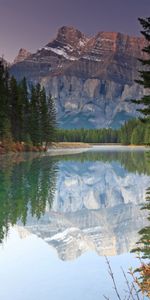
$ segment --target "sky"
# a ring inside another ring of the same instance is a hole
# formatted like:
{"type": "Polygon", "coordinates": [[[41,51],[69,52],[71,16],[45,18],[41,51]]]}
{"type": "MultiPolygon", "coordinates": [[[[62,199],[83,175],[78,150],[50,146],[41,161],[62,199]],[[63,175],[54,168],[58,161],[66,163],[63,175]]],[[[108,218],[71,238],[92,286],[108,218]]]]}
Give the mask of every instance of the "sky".
{"type": "Polygon", "coordinates": [[[150,0],[0,0],[0,56],[4,55],[4,58],[10,62],[14,60],[20,48],[24,48],[32,52],[34,52],[45,45],[57,35],[58,28],[65,25],[69,26],[73,26],[88,35],[93,35],[100,31],[111,31],[120,32],[136,36],[140,35],[140,30],[141,28],[138,21],[138,17],[146,17],[150,16],[150,0]]]}

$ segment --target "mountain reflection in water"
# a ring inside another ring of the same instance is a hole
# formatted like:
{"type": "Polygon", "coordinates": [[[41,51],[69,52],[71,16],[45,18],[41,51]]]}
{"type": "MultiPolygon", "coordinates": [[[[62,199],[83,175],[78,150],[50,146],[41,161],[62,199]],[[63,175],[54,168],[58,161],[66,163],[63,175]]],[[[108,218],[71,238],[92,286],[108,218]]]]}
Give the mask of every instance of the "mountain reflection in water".
{"type": "Polygon", "coordinates": [[[107,152],[89,151],[85,153],[67,156],[48,157],[48,156],[32,159],[29,157],[20,162],[16,163],[6,159],[1,165],[0,174],[0,238],[2,242],[7,234],[10,226],[16,224],[20,234],[28,232],[33,233],[40,237],[56,249],[61,260],[72,260],[79,256],[84,252],[88,250],[96,251],[100,255],[114,255],[128,252],[134,245],[138,239],[137,231],[146,225],[146,212],[140,210],[140,205],[144,202],[145,196],[145,191],[149,184],[150,169],[146,163],[145,152],[107,152]]]}

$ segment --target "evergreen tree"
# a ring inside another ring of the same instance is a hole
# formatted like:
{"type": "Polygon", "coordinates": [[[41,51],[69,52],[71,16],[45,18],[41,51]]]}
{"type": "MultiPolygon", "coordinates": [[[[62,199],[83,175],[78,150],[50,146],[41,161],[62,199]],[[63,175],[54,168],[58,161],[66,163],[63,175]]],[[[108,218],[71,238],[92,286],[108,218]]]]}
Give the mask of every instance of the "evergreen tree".
{"type": "MultiPolygon", "coordinates": [[[[141,79],[136,81],[138,83],[142,85],[145,89],[149,89],[150,87],[150,17],[144,19],[140,18],[139,19],[140,22],[143,27],[143,29],[141,32],[142,34],[145,38],[147,42],[147,44],[143,51],[145,54],[145,58],[139,60],[145,68],[144,69],[144,70],[139,71],[141,79]]],[[[147,93],[139,100],[133,100],[134,103],[139,104],[144,106],[144,107],[139,109],[139,110],[145,117],[145,119],[144,120],[149,122],[150,114],[150,94],[148,93],[147,93]]]]}
{"type": "Polygon", "coordinates": [[[6,132],[6,124],[8,119],[9,109],[9,94],[8,87],[9,77],[7,69],[4,65],[4,62],[1,58],[0,61],[0,139],[1,141],[4,137],[6,132]]]}
{"type": "Polygon", "coordinates": [[[41,109],[40,107],[41,113],[40,115],[41,119],[41,128],[42,138],[42,142],[45,142],[45,146],[47,146],[47,143],[50,141],[51,137],[51,132],[50,119],[49,114],[47,101],[45,89],[43,88],[41,89],[40,98],[40,103],[41,109]]]}
{"type": "Polygon", "coordinates": [[[31,93],[30,114],[30,131],[31,139],[33,143],[33,145],[42,145],[44,142],[46,147],[49,141],[50,142],[51,142],[55,140],[56,136],[56,113],[54,101],[50,94],[50,96],[46,98],[46,93],[44,88],[41,88],[40,84],[37,84],[36,87],[32,87],[31,93]]]}
{"type": "MultiPolygon", "coordinates": [[[[136,100],[134,101],[135,103],[144,105],[144,107],[139,109],[139,110],[144,116],[144,120],[143,120],[147,125],[146,131],[145,134],[145,143],[149,143],[150,129],[150,96],[149,92],[150,86],[150,17],[149,17],[145,19],[139,19],[140,22],[143,27],[143,29],[141,32],[144,36],[147,42],[147,45],[143,50],[146,54],[145,58],[140,60],[145,67],[144,71],[140,71],[141,79],[137,82],[140,84],[148,91],[140,100],[136,100]]],[[[135,280],[142,292],[142,293],[149,297],[150,297],[150,262],[147,260],[146,262],[142,260],[140,267],[136,270],[135,271],[139,272],[139,278],[135,280]]],[[[141,255],[143,259],[147,258],[148,259],[150,259],[150,226],[147,226],[139,232],[141,236],[139,243],[138,241],[139,247],[136,249],[132,251],[138,251],[141,255]]],[[[150,210],[150,188],[148,188],[147,193],[147,198],[146,196],[147,203],[143,206],[143,210],[144,209],[150,210]]],[[[150,221],[150,216],[149,214],[148,220],[150,221]]]]}
{"type": "Polygon", "coordinates": [[[20,98],[19,95],[19,91],[17,82],[15,78],[13,77],[11,77],[10,82],[10,118],[11,124],[12,136],[13,136],[15,141],[22,141],[22,135],[21,137],[22,129],[22,117],[23,119],[22,112],[22,105],[23,105],[21,96],[20,98]]]}
{"type": "Polygon", "coordinates": [[[37,83],[36,87],[32,86],[31,90],[31,94],[30,111],[30,134],[32,143],[36,146],[41,145],[41,134],[40,111],[40,91],[41,91],[39,83],[38,85],[37,83]]]}
{"type": "Polygon", "coordinates": [[[6,151],[10,151],[12,147],[13,141],[12,137],[11,128],[10,120],[7,117],[3,123],[3,144],[6,150],[6,151]]]}
{"type": "Polygon", "coordinates": [[[31,87],[31,92],[29,96],[26,80],[25,77],[19,84],[14,77],[9,77],[7,69],[4,65],[4,61],[0,60],[0,126],[0,142],[4,142],[6,139],[8,145],[13,140],[16,142],[25,142],[26,145],[32,145],[39,146],[43,144],[43,141],[47,146],[47,143],[53,141],[56,137],[55,138],[56,130],[56,113],[54,101],[51,96],[46,97],[45,89],[41,88],[40,84],[31,87]]]}
{"type": "Polygon", "coordinates": [[[55,141],[56,139],[56,131],[57,125],[56,116],[56,112],[55,103],[53,98],[50,93],[47,99],[48,111],[49,121],[50,119],[48,131],[49,133],[49,142],[55,141]]]}
{"type": "Polygon", "coordinates": [[[30,111],[29,94],[28,96],[27,83],[25,78],[19,83],[18,88],[18,92],[19,102],[23,103],[22,104],[21,111],[21,125],[20,123],[21,129],[21,141],[28,142],[30,135],[29,119],[30,111]]]}
{"type": "Polygon", "coordinates": [[[139,126],[139,125],[135,127],[132,132],[131,139],[131,144],[137,145],[144,144],[144,129],[146,129],[142,126],[139,126]]]}
{"type": "Polygon", "coordinates": [[[144,142],[146,145],[150,145],[150,125],[149,123],[146,127],[144,138],[144,142]]]}

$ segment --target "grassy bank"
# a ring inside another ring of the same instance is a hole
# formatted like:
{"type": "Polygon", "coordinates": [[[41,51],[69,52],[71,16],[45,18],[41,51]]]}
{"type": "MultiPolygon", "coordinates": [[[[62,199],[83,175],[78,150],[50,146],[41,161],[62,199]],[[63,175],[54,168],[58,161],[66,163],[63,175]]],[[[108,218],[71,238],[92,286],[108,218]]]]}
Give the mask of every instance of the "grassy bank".
{"type": "Polygon", "coordinates": [[[6,142],[2,143],[1,141],[0,146],[0,155],[12,152],[12,153],[29,152],[45,152],[49,149],[69,149],[67,148],[72,149],[85,148],[89,148],[91,147],[90,144],[86,143],[78,142],[55,142],[51,143],[47,146],[33,146],[28,144],[22,143],[16,142],[18,143],[13,143],[9,144],[6,142]]]}
{"type": "Polygon", "coordinates": [[[52,143],[50,146],[50,148],[62,149],[67,148],[73,149],[78,148],[89,148],[92,146],[88,143],[78,142],[58,142],[56,143],[52,143]]]}

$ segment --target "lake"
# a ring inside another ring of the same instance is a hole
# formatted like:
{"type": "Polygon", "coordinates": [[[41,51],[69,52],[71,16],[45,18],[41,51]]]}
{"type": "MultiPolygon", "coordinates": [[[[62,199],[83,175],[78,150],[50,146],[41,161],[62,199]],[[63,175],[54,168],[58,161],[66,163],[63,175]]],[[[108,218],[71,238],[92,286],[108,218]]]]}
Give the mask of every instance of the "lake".
{"type": "MultiPolygon", "coordinates": [[[[34,157],[30,154],[20,155],[16,157],[6,156],[0,160],[0,299],[5,300],[62,300],[93,300],[104,299],[104,295],[114,300],[117,298],[113,288],[113,284],[109,275],[105,256],[107,256],[112,268],[120,294],[123,295],[127,289],[121,267],[127,273],[131,265],[134,269],[139,263],[134,254],[130,254],[139,238],[138,231],[147,224],[146,213],[140,209],[145,200],[145,193],[150,184],[150,167],[147,163],[146,151],[142,148],[118,147],[95,147],[82,153],[65,155],[34,157]]],[[[126,274],[131,281],[130,275],[126,274]]]]}

